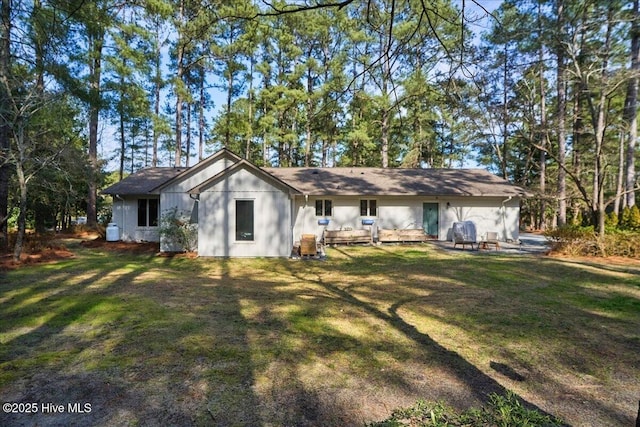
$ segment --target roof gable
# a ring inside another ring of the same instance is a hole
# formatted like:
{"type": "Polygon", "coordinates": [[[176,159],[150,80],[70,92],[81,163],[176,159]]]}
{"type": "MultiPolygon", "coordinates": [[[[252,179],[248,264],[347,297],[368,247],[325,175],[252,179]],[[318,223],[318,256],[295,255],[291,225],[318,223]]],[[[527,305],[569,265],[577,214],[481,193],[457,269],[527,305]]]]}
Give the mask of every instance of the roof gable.
{"type": "Polygon", "coordinates": [[[185,180],[206,168],[225,158],[230,160],[235,163],[243,159],[224,147],[217,152],[184,171],[170,180],[158,186],[156,190],[160,191],[170,185],[185,180]]]}
{"type": "Polygon", "coordinates": [[[286,182],[269,173],[245,159],[241,159],[241,160],[195,187],[189,190],[189,194],[199,194],[216,184],[226,177],[229,176],[242,169],[248,170],[258,176],[262,179],[283,190],[288,192],[299,193],[297,189],[293,187],[286,182]]]}

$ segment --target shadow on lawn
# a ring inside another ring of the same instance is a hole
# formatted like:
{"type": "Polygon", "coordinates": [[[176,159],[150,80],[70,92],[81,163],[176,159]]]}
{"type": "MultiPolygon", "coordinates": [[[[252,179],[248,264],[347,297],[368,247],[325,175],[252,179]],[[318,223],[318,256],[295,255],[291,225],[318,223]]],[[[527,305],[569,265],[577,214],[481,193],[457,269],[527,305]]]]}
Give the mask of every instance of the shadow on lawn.
{"type": "MultiPolygon", "coordinates": [[[[428,259],[428,252],[408,250],[399,255],[385,250],[358,256],[343,249],[344,259],[315,264],[285,260],[218,260],[130,256],[103,259],[103,255],[91,251],[86,257],[64,263],[65,269],[51,269],[50,278],[35,284],[22,283],[16,288],[0,287],[0,332],[22,328],[28,318],[48,313],[50,317],[43,325],[9,339],[0,350],[0,366],[21,373],[13,384],[0,384],[0,396],[6,401],[69,403],[85,400],[92,404],[92,413],[26,416],[0,415],[0,424],[81,425],[292,425],[301,426],[362,425],[366,419],[357,404],[371,404],[390,412],[386,393],[397,389],[418,399],[425,390],[445,391],[441,398],[464,410],[470,399],[486,403],[488,393],[504,394],[505,388],[488,374],[403,318],[404,311],[422,303],[458,315],[464,310],[452,296],[457,291],[452,284],[467,276],[475,279],[467,298],[480,297],[479,304],[492,305],[492,292],[517,292],[517,283],[494,284],[501,276],[524,283],[535,275],[543,282],[547,273],[529,272],[522,266],[513,271],[491,272],[500,262],[492,256],[478,272],[458,258],[428,259]],[[364,334],[352,334],[332,322],[356,322],[363,312],[362,318],[386,325],[393,333],[375,337],[376,325],[367,324],[364,334]],[[405,365],[444,372],[440,378],[414,380],[406,377],[405,365]],[[366,285],[378,275],[384,276],[398,288],[398,296],[386,295],[384,287],[373,288],[366,285]],[[434,284],[421,282],[419,275],[440,276],[445,283],[434,284]],[[53,283],[71,283],[62,289],[50,289],[53,283]],[[452,379],[455,384],[439,384],[436,379],[452,379]],[[29,358],[36,368],[19,365],[29,358]],[[398,362],[386,370],[388,358],[398,362]],[[389,335],[396,333],[406,339],[399,341],[389,335]],[[403,348],[405,340],[418,350],[403,348]],[[357,396],[345,396],[341,387],[346,389],[357,396]],[[425,300],[425,291],[435,296],[425,300]]],[[[497,373],[520,380],[506,359],[493,361],[490,367],[497,373]]],[[[607,405],[590,400],[609,421],[629,421],[607,405]]],[[[515,337],[520,332],[516,325],[504,329],[515,337]]],[[[463,328],[451,318],[440,319],[463,328]]],[[[530,409],[541,409],[520,398],[530,409]]],[[[545,283],[528,284],[544,290],[545,283]]],[[[575,274],[576,270],[568,267],[563,273],[575,274]]],[[[479,328],[491,326],[487,320],[479,328]]]]}
{"type": "MultiPolygon", "coordinates": [[[[495,323],[500,334],[507,334],[516,344],[524,335],[533,334],[542,342],[540,352],[556,359],[561,368],[577,378],[596,378],[591,375],[594,369],[606,369],[610,365],[627,369],[615,375],[628,376],[628,385],[633,385],[633,367],[637,365],[640,352],[640,337],[633,333],[633,319],[637,319],[639,300],[612,290],[604,292],[590,288],[594,283],[606,288],[607,284],[616,285],[619,279],[603,271],[593,270],[586,272],[575,266],[552,260],[517,260],[486,258],[470,261],[449,258],[430,260],[423,256],[401,256],[405,259],[390,268],[387,274],[393,286],[403,288],[404,294],[385,311],[368,303],[374,296],[366,294],[366,301],[353,294],[350,287],[324,283],[320,277],[317,281],[346,302],[363,308],[421,345],[437,358],[443,370],[449,370],[469,387],[480,401],[486,401],[486,393],[504,393],[504,388],[492,378],[454,351],[448,350],[427,334],[418,330],[402,318],[398,311],[406,305],[409,311],[427,307],[428,316],[461,329],[471,329],[480,336],[495,323]],[[434,281],[421,283],[411,275],[422,273],[434,281]],[[578,284],[567,286],[562,277],[570,278],[578,284]],[[523,324],[540,330],[523,330],[523,324]],[[625,303],[616,305],[623,298],[625,303]],[[521,315],[524,322],[517,322],[521,315]]],[[[596,384],[568,384],[559,380],[564,371],[555,376],[544,366],[524,366],[536,376],[530,380],[501,361],[492,361],[488,366],[504,377],[516,382],[528,381],[528,390],[537,389],[539,400],[548,408],[562,409],[574,414],[581,424],[594,422],[615,425],[631,425],[634,415],[625,408],[634,408],[636,397],[607,389],[607,378],[596,384]]],[[[400,258],[387,248],[374,249],[358,261],[352,256],[339,267],[354,276],[385,273],[377,268],[382,257],[400,258]]],[[[496,352],[508,360],[519,360],[518,356],[498,347],[496,352]]],[[[541,410],[530,402],[524,402],[531,408],[541,410]]]]}
{"type": "MultiPolygon", "coordinates": [[[[507,391],[504,387],[454,351],[448,350],[428,335],[419,331],[412,325],[408,323],[398,314],[398,310],[406,303],[414,301],[414,297],[398,301],[390,306],[387,313],[351,294],[348,288],[344,289],[335,284],[327,283],[318,275],[313,281],[344,303],[363,310],[405,335],[409,339],[418,344],[428,353],[430,358],[429,363],[435,363],[443,370],[448,372],[461,381],[472,393],[477,401],[487,402],[489,394],[494,393],[504,395],[507,391]]],[[[525,407],[537,410],[543,414],[550,415],[535,405],[519,397],[525,407]]],[[[291,270],[291,274],[302,280],[310,280],[308,276],[301,277],[298,272],[291,270]]],[[[356,261],[360,265],[355,269],[359,270],[365,262],[361,259],[356,261]]],[[[345,270],[353,271],[352,265],[345,270]]]]}
{"type": "Polygon", "coordinates": [[[123,342],[137,338],[124,336],[119,329],[119,323],[136,314],[122,310],[121,304],[127,305],[131,296],[130,287],[154,262],[154,256],[127,256],[106,252],[85,250],[80,257],[60,263],[34,267],[41,275],[33,275],[28,269],[7,273],[6,277],[16,278],[0,286],[0,333],[5,334],[0,351],[0,394],[3,402],[36,404],[30,411],[18,410],[13,413],[3,411],[0,415],[0,425],[125,425],[152,420],[161,420],[161,424],[192,425],[192,413],[184,412],[171,401],[162,402],[149,397],[132,383],[130,370],[108,360],[120,357],[126,359],[131,356],[122,346],[123,342]]]}

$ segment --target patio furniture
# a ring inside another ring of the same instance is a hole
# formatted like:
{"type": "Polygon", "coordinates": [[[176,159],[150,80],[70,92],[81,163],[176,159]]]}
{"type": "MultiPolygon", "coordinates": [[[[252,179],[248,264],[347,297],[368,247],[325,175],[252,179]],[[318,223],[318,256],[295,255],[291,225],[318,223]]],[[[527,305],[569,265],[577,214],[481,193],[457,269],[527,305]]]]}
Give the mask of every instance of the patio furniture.
{"type": "Polygon", "coordinates": [[[473,245],[477,243],[476,233],[476,229],[475,224],[471,221],[463,221],[461,222],[454,222],[452,228],[454,244],[455,249],[457,245],[461,244],[464,251],[466,245],[470,245],[473,251],[473,245]]]}
{"type": "Polygon", "coordinates": [[[386,229],[378,228],[378,241],[383,242],[423,242],[429,239],[425,233],[423,228],[407,229],[386,229]]]}
{"type": "Polygon", "coordinates": [[[478,249],[489,249],[489,246],[491,245],[495,246],[495,250],[501,249],[500,248],[498,237],[498,233],[496,232],[487,232],[484,239],[479,242],[478,245],[478,249]]]}
{"type": "Polygon", "coordinates": [[[372,235],[371,230],[361,229],[351,230],[344,229],[342,230],[324,230],[324,243],[327,245],[343,244],[362,243],[372,243],[372,235]]]}

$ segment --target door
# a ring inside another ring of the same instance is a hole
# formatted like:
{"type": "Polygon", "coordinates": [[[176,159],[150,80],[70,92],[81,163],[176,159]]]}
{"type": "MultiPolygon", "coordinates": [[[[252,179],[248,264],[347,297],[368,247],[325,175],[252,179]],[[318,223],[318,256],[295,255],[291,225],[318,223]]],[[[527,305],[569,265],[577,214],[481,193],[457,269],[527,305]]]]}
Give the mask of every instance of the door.
{"type": "Polygon", "coordinates": [[[438,203],[423,203],[423,226],[426,234],[430,237],[438,239],[438,229],[439,207],[438,203]]]}

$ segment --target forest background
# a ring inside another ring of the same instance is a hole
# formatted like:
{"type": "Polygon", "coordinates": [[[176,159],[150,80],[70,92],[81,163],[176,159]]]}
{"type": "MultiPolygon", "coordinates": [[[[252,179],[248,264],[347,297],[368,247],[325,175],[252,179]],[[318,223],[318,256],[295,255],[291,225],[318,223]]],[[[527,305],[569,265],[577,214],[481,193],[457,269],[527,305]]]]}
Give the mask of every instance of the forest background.
{"type": "Polygon", "coordinates": [[[590,225],[600,236],[615,228],[640,229],[640,214],[635,202],[639,59],[639,1],[555,0],[455,0],[231,1],[179,0],[0,0],[0,249],[9,249],[9,229],[17,228],[16,252],[26,229],[67,228],[74,217],[84,213],[91,228],[109,215],[98,189],[141,168],[155,166],[189,166],[223,146],[261,166],[298,166],[459,167],[474,163],[526,188],[534,195],[523,203],[522,225],[541,230],[572,225],[590,225]]]}

